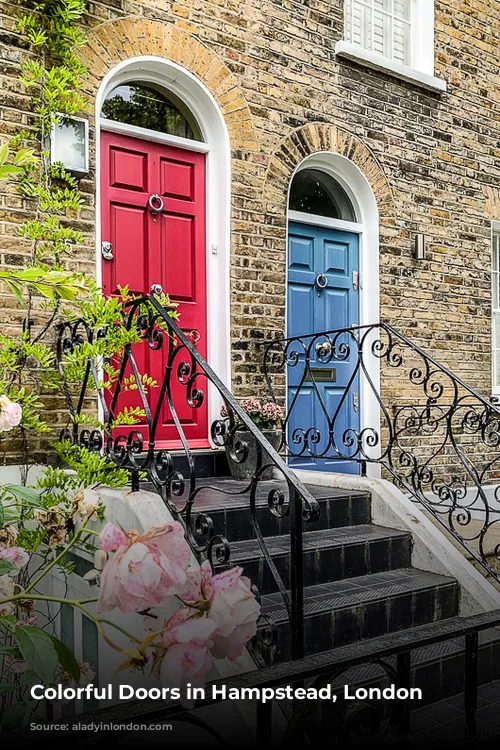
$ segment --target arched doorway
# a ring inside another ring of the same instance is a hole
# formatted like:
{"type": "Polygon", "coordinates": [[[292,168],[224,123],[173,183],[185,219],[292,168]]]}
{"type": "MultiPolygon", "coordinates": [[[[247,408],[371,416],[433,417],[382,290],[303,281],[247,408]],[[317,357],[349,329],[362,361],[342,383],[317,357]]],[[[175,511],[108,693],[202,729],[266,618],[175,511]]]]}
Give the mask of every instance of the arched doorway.
{"type": "MultiPolygon", "coordinates": [[[[224,120],[212,96],[194,76],[179,66],[161,58],[143,57],[121,63],[106,76],[100,88],[96,103],[96,144],[98,151],[100,222],[98,229],[97,272],[105,294],[114,294],[118,287],[126,285],[134,292],[149,293],[153,284],[159,284],[179,306],[181,327],[196,338],[198,348],[225,380],[229,382],[229,142],[224,120]]],[[[180,394],[179,402],[185,404],[181,419],[185,435],[192,448],[209,446],[209,425],[218,413],[219,406],[209,392],[201,409],[191,409],[180,394]]],[[[167,412],[158,434],[159,447],[176,448],[177,433],[167,412]]],[[[143,369],[161,382],[161,363],[151,357],[143,369]]]]}
{"type": "MultiPolygon", "coordinates": [[[[287,336],[290,337],[354,327],[379,321],[378,213],[374,195],[365,177],[353,163],[339,154],[321,153],[305,159],[296,170],[290,183],[288,209],[287,316],[287,336]]],[[[311,362],[315,375],[315,383],[299,382],[299,369],[289,368],[287,388],[289,404],[295,399],[288,428],[290,444],[295,429],[316,428],[321,438],[313,451],[313,456],[304,455],[290,460],[294,468],[355,474],[360,470],[357,462],[334,460],[328,452],[322,457],[322,441],[328,442],[328,428],[323,408],[332,416],[340,405],[335,427],[338,434],[358,433],[368,424],[376,429],[379,424],[379,415],[373,392],[362,375],[349,383],[354,363],[337,361],[325,362],[311,362]]],[[[369,373],[373,383],[378,387],[379,375],[378,371],[369,373]]]]}

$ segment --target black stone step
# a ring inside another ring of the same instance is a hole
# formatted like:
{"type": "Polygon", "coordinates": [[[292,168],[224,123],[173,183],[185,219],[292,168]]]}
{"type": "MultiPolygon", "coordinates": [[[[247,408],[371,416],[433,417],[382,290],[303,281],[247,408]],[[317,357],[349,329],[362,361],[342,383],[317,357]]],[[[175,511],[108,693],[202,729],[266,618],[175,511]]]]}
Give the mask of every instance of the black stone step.
{"type": "MultiPolygon", "coordinates": [[[[247,492],[248,484],[227,478],[220,478],[210,481],[197,483],[198,492],[193,510],[194,515],[197,510],[206,514],[211,518],[215,534],[225,536],[231,543],[255,538],[251,520],[249,496],[247,492]]],[[[368,492],[351,491],[313,485],[308,485],[307,488],[320,504],[320,516],[317,521],[305,523],[305,532],[371,523],[371,498],[368,492]]],[[[282,490],[287,497],[285,484],[281,481],[267,480],[258,483],[256,495],[256,515],[262,534],[266,537],[273,537],[290,533],[290,518],[275,516],[268,504],[269,494],[274,490],[282,490]]]]}
{"type": "MultiPolygon", "coordinates": [[[[411,568],[397,570],[308,587],[304,591],[305,634],[306,654],[322,652],[343,645],[443,619],[458,616],[458,584],[454,579],[411,568]]],[[[269,594],[262,597],[262,609],[264,614],[277,625],[278,640],[276,648],[275,661],[284,661],[290,658],[291,634],[286,608],[279,594],[269,594]]]]}
{"type": "MultiPolygon", "coordinates": [[[[205,449],[192,449],[191,456],[194,462],[195,475],[198,480],[216,477],[226,477],[230,474],[225,450],[207,448],[205,449]]],[[[185,478],[189,478],[190,470],[188,460],[184,450],[174,450],[169,452],[172,461],[173,471],[181,473],[185,478]]],[[[154,491],[154,486],[150,483],[144,483],[140,485],[147,490],[154,491]]]]}
{"type": "MultiPolygon", "coordinates": [[[[411,565],[411,535],[407,532],[369,524],[362,524],[355,526],[351,526],[308,532],[304,533],[304,570],[306,586],[310,586],[407,567],[411,565]]],[[[257,540],[247,540],[231,544],[231,563],[242,566],[247,576],[256,584],[263,595],[278,590],[274,579],[257,540]]],[[[285,586],[289,587],[289,569],[290,539],[289,534],[265,539],[266,546],[281,576],[285,586]]]]}

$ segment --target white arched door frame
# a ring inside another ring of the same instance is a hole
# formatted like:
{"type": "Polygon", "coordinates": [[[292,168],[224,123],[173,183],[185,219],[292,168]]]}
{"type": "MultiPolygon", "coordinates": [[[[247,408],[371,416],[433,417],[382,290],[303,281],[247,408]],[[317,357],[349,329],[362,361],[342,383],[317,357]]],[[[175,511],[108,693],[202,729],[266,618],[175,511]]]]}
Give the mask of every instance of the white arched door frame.
{"type": "MultiPolygon", "coordinates": [[[[360,262],[360,326],[379,323],[380,307],[379,255],[379,214],[375,196],[368,181],[359,168],[345,156],[332,152],[317,152],[305,158],[295,169],[289,184],[289,194],[292,181],[297,173],[305,169],[316,169],[329,174],[337,180],[347,193],[353,205],[357,221],[352,223],[288,210],[287,219],[286,266],[288,275],[288,228],[290,220],[353,232],[359,234],[360,262]]],[[[380,410],[378,400],[366,377],[361,372],[360,393],[360,424],[362,430],[369,427],[374,428],[380,436],[380,410]]],[[[380,361],[374,357],[369,357],[366,366],[376,392],[380,392],[380,361]]],[[[380,465],[368,463],[367,474],[373,476],[380,476],[380,465]]],[[[288,310],[286,310],[286,324],[288,327],[288,310]]]]}
{"type": "MultiPolygon", "coordinates": [[[[230,387],[231,368],[230,363],[229,259],[230,255],[230,145],[228,131],[222,114],[214,98],[205,86],[191,73],[175,63],[163,58],[152,56],[144,56],[126,60],[115,66],[104,78],[99,88],[95,103],[96,175],[96,278],[100,285],[102,271],[101,256],[101,235],[100,196],[100,132],[104,129],[192,150],[206,153],[206,225],[207,301],[208,361],[224,383],[230,387]],[[107,121],[100,118],[102,103],[111,90],[117,86],[132,81],[142,81],[156,84],[175,94],[191,111],[201,130],[202,142],[172,136],[129,125],[107,121]]],[[[217,393],[209,389],[208,415],[209,425],[219,416],[220,400],[217,393]]]]}

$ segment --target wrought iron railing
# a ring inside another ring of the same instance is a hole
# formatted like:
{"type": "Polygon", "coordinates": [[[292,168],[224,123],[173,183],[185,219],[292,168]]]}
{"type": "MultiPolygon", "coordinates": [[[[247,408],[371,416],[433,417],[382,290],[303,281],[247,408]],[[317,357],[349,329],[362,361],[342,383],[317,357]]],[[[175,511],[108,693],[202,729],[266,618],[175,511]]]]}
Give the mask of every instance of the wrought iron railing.
{"type": "Polygon", "coordinates": [[[367,326],[348,328],[274,341],[265,348],[263,369],[267,384],[275,401],[286,404],[281,449],[292,467],[330,469],[375,463],[384,467],[389,477],[435,518],[487,573],[500,581],[500,546],[495,535],[500,519],[500,409],[402,334],[385,323],[367,326]]]}
{"type": "MultiPolygon", "coordinates": [[[[244,746],[288,748],[291,742],[300,747],[358,746],[362,743],[403,742],[414,737],[413,711],[450,696],[439,693],[440,681],[434,679],[435,670],[425,674],[416,670],[418,650],[442,645],[454,643],[454,654],[459,643],[463,651],[463,660],[458,660],[454,686],[463,699],[455,704],[453,729],[456,735],[460,721],[462,737],[458,733],[457,746],[464,740],[473,744],[484,729],[489,740],[493,735],[491,725],[482,728],[477,717],[480,679],[479,656],[482,634],[500,626],[500,610],[466,617],[445,620],[341,647],[310,657],[208,683],[205,689],[206,698],[197,702],[189,712],[178,701],[160,702],[152,700],[132,701],[67,718],[71,740],[76,741],[88,735],[87,726],[94,726],[96,746],[109,746],[109,733],[99,727],[124,726],[122,731],[115,729],[114,739],[118,740],[130,733],[132,727],[169,721],[192,724],[222,747],[228,747],[227,740],[216,731],[221,722],[211,724],[206,715],[195,710],[207,706],[224,705],[223,685],[229,697],[232,690],[245,691],[247,718],[255,736],[242,739],[244,746]],[[422,699],[413,701],[407,692],[396,693],[400,699],[367,700],[363,696],[347,701],[343,700],[343,685],[349,685],[351,695],[355,687],[378,686],[379,691],[393,684],[396,691],[422,690],[422,699]],[[318,693],[316,698],[289,700],[286,707],[271,698],[269,690],[305,686],[318,691],[330,686],[331,695],[338,695],[335,702],[318,693]]],[[[419,740],[435,745],[437,727],[449,732],[449,705],[441,726],[433,722],[429,737],[419,740]]]]}
{"type": "MultiPolygon", "coordinates": [[[[303,583],[303,524],[316,519],[319,514],[318,503],[256,426],[200,353],[191,339],[154,296],[144,296],[125,304],[122,323],[127,331],[138,331],[140,341],[124,346],[121,356],[114,357],[113,365],[118,371],[118,378],[107,388],[103,386],[102,362],[91,356],[86,361],[84,375],[80,382],[68,382],[68,355],[74,355],[78,349],[107,335],[107,331],[94,327],[82,319],[61,324],[58,331],[57,357],[71,421],[63,436],[74,443],[104,454],[118,466],[130,472],[133,488],[138,489],[140,476],[151,482],[174,517],[183,522],[192,548],[200,558],[207,558],[218,567],[229,564],[231,551],[227,537],[214,531],[214,524],[203,500],[208,495],[229,501],[238,498],[248,505],[250,521],[264,557],[287,609],[292,631],[291,656],[298,659],[304,652],[303,583]],[[249,454],[249,445],[241,436],[250,434],[256,446],[256,460],[251,477],[246,485],[231,489],[231,484],[216,483],[210,478],[203,480],[196,476],[194,455],[185,431],[186,410],[200,410],[205,400],[207,386],[211,397],[225,407],[225,415],[210,426],[213,443],[226,449],[236,463],[244,464],[249,454]],[[265,491],[269,513],[290,519],[290,586],[285,585],[268,551],[259,521],[257,497],[265,491]],[[145,351],[160,362],[161,380],[156,387],[148,386],[144,371],[145,351]],[[116,425],[117,417],[124,407],[141,409],[140,423],[129,427],[116,425]],[[174,451],[161,445],[158,440],[159,426],[166,422],[170,425],[170,435],[179,447],[174,451]],[[90,423],[95,417],[96,397],[101,426],[87,427],[85,414],[91,413],[90,423]],[[185,458],[186,472],[179,471],[179,450],[185,458]],[[135,400],[131,400],[131,381],[135,400]],[[267,479],[271,469],[273,478],[267,479]]],[[[275,638],[274,623],[262,620],[256,641],[260,656],[269,661],[275,638]]]]}

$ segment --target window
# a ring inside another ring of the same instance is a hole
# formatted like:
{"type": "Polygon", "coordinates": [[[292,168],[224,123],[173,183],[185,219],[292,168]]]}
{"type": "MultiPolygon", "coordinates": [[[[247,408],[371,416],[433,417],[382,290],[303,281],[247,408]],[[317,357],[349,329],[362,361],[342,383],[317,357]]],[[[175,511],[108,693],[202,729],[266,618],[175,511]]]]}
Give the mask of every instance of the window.
{"type": "Polygon", "coordinates": [[[347,0],[345,8],[345,29],[347,41],[389,59],[398,61],[411,67],[413,61],[412,38],[412,10],[413,0],[347,0]]]}
{"type": "Polygon", "coordinates": [[[119,85],[106,96],[102,106],[101,117],[107,119],[172,135],[198,141],[202,140],[199,126],[191,113],[175,95],[155,87],[154,84],[132,83],[124,85],[119,85]]]}
{"type": "Polygon", "coordinates": [[[335,48],[337,57],[347,59],[421,86],[429,90],[442,92],[446,91],[446,82],[434,76],[434,0],[345,0],[344,7],[345,18],[344,31],[344,39],[337,41],[335,48]]]}
{"type": "Polygon", "coordinates": [[[493,391],[496,395],[500,395],[500,223],[494,225],[493,235],[492,260],[492,344],[493,366],[493,391]]]}
{"type": "Polygon", "coordinates": [[[353,222],[357,221],[351,201],[343,188],[330,174],[317,169],[303,169],[297,173],[292,182],[290,191],[289,210],[353,222]]]}

